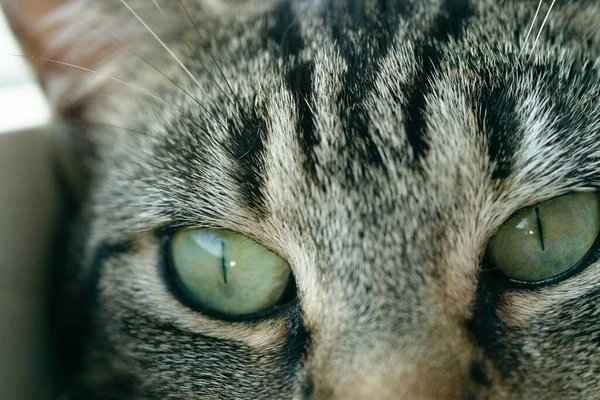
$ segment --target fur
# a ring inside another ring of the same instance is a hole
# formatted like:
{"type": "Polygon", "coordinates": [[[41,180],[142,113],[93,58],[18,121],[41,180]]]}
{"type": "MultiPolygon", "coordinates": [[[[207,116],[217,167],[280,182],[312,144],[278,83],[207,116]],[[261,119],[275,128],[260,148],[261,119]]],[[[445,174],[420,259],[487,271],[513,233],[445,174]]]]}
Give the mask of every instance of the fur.
{"type": "MultiPolygon", "coordinates": [[[[88,140],[93,154],[79,157],[88,184],[78,222],[86,237],[71,274],[77,277],[74,298],[86,320],[80,363],[69,398],[128,399],[366,399],[600,399],[600,263],[594,262],[576,276],[553,285],[535,290],[504,287],[482,266],[486,245],[494,231],[518,209],[572,191],[597,189],[600,184],[600,7],[596,1],[557,1],[534,48],[541,16],[527,41],[537,2],[512,0],[384,0],[288,0],[229,2],[170,2],[160,10],[148,2],[127,2],[164,42],[164,47],[120,1],[79,0],[53,17],[65,31],[55,38],[73,63],[90,58],[93,49],[111,49],[109,57],[92,58],[101,75],[66,69],[57,72],[68,85],[46,86],[62,111],[78,105],[80,123],[70,123],[72,133],[88,140]],[[229,322],[211,318],[180,304],[164,281],[161,237],[178,227],[222,227],[244,233],[283,256],[293,268],[299,299],[285,310],[260,320],[229,322]],[[107,26],[126,48],[96,31],[107,26]]],[[[539,13],[544,17],[551,3],[544,2],[539,13]]]]}

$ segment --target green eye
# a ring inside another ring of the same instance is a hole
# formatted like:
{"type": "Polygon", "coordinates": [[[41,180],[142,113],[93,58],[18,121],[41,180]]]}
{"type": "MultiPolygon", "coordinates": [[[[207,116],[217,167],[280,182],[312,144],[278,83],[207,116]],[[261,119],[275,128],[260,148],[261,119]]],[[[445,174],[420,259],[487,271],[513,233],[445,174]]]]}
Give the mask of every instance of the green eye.
{"type": "Polygon", "coordinates": [[[598,194],[593,192],[582,192],[562,196],[519,211],[504,224],[490,241],[487,251],[487,258],[494,269],[498,269],[507,278],[527,283],[538,283],[563,276],[580,264],[592,250],[600,230],[600,200],[598,194]]]}
{"type": "Polygon", "coordinates": [[[280,257],[263,246],[243,235],[226,230],[206,229],[184,230],[173,235],[171,243],[171,270],[178,288],[194,305],[206,310],[232,316],[243,316],[267,310],[282,302],[293,278],[288,263],[280,257]]]}

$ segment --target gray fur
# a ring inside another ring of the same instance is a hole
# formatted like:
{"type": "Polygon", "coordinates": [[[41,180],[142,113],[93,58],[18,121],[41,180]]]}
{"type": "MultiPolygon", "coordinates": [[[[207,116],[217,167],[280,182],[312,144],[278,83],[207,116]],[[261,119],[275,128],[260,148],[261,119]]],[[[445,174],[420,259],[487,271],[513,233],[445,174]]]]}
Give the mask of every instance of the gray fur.
{"type": "MultiPolygon", "coordinates": [[[[104,13],[103,21],[128,21],[123,34],[153,66],[124,51],[110,61],[110,73],[159,97],[163,102],[113,81],[102,80],[99,90],[88,93],[82,118],[104,124],[76,124],[72,130],[92,141],[95,156],[86,161],[91,179],[81,218],[88,239],[78,267],[81,291],[95,299],[83,309],[91,325],[85,340],[82,369],[72,392],[73,397],[123,399],[260,399],[264,398],[327,399],[600,399],[600,264],[595,263],[573,278],[542,289],[493,289],[481,265],[486,243],[497,228],[517,209],[572,191],[597,189],[600,184],[600,79],[600,6],[594,1],[557,1],[535,49],[524,41],[538,2],[481,0],[466,1],[280,0],[219,5],[212,1],[210,9],[186,2],[197,28],[174,1],[165,12],[132,2],[194,75],[192,80],[119,2],[104,13]],[[218,226],[244,233],[288,259],[297,280],[299,303],[283,314],[253,322],[222,322],[185,307],[172,295],[161,272],[160,235],[166,228],[218,226]],[[161,75],[154,67],[164,72],[190,95],[161,75]]],[[[83,41],[72,44],[74,60],[83,41]]],[[[82,98],[68,95],[62,86],[62,100],[82,98]]]]}

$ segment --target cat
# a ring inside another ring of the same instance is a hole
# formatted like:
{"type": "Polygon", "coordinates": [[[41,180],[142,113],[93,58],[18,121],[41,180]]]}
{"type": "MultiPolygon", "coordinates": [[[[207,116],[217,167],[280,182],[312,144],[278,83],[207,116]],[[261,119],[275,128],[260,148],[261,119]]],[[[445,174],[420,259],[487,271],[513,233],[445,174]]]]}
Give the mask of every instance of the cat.
{"type": "Polygon", "coordinates": [[[70,241],[70,256],[61,275],[62,352],[73,354],[62,399],[600,399],[600,289],[595,191],[600,185],[600,4],[593,0],[535,2],[514,0],[199,0],[177,1],[73,0],[51,10],[43,23],[18,11],[20,4],[7,4],[11,19],[63,124],[67,178],[78,205],[70,241]],[[226,246],[247,251],[248,259],[226,259],[226,246]],[[235,260],[250,263],[250,255],[259,259],[254,268],[235,270],[235,260]],[[514,232],[531,222],[523,237],[514,232]]]}

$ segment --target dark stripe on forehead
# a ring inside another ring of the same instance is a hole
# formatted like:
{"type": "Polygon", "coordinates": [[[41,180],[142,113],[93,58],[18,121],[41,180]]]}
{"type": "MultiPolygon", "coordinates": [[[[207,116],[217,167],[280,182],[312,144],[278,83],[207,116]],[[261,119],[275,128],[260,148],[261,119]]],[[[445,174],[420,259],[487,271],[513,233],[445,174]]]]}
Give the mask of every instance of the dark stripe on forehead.
{"type": "MultiPolygon", "coordinates": [[[[407,1],[381,0],[350,1],[346,8],[343,2],[333,2],[330,19],[333,38],[347,64],[347,71],[344,85],[338,97],[339,112],[343,127],[348,154],[348,164],[354,163],[364,166],[374,166],[385,172],[381,152],[368,132],[371,122],[368,107],[365,102],[374,89],[381,65],[380,61],[387,56],[401,17],[406,16],[411,9],[411,3],[407,1]]],[[[348,176],[352,181],[356,178],[352,176],[348,176]]]]}
{"type": "Polygon", "coordinates": [[[417,73],[404,91],[408,93],[404,107],[406,111],[406,117],[405,128],[408,140],[411,146],[417,167],[420,161],[424,158],[429,148],[426,130],[426,97],[431,91],[431,81],[440,63],[442,55],[442,46],[452,39],[459,39],[463,31],[463,26],[473,14],[469,0],[446,0],[433,24],[429,30],[423,34],[421,41],[417,45],[417,59],[420,64],[417,69],[417,73]]]}
{"type": "Polygon", "coordinates": [[[311,178],[316,179],[316,166],[317,160],[313,149],[319,144],[320,140],[315,131],[315,124],[310,105],[312,101],[314,66],[314,62],[310,61],[295,64],[287,73],[285,82],[288,89],[293,95],[298,113],[298,120],[296,129],[304,158],[303,165],[305,171],[311,178]]]}
{"type": "Polygon", "coordinates": [[[379,22],[384,23],[381,17],[385,16],[389,17],[400,14],[406,16],[412,9],[413,5],[411,0],[329,0],[329,7],[331,11],[338,12],[341,17],[345,14],[350,18],[350,22],[356,27],[365,24],[370,24],[377,23],[378,20],[373,18],[375,16],[379,17],[379,22]]]}
{"type": "Polygon", "coordinates": [[[480,107],[477,114],[479,127],[487,137],[488,149],[488,154],[493,165],[492,176],[493,179],[502,179],[508,177],[512,169],[513,160],[516,153],[516,148],[521,137],[521,129],[517,112],[517,100],[507,88],[512,86],[507,82],[505,86],[501,87],[483,87],[480,99],[475,99],[480,107]]]}
{"type": "Polygon", "coordinates": [[[281,2],[274,10],[272,15],[268,19],[267,38],[275,44],[282,58],[288,62],[288,66],[284,69],[285,73],[284,83],[294,99],[298,116],[296,130],[304,158],[303,167],[307,174],[314,178],[316,174],[316,159],[313,148],[319,144],[319,138],[316,136],[314,118],[312,114],[310,104],[312,100],[314,65],[314,61],[299,61],[298,57],[305,46],[305,40],[302,33],[302,28],[292,0],[281,2]]]}
{"type": "Polygon", "coordinates": [[[267,212],[264,191],[265,174],[264,163],[265,142],[267,138],[267,124],[263,117],[256,108],[252,107],[243,112],[239,120],[229,120],[230,134],[226,146],[231,155],[235,166],[231,172],[233,178],[239,186],[239,190],[248,207],[256,213],[258,217],[263,217],[267,212]]]}
{"type": "Polygon", "coordinates": [[[275,43],[278,47],[281,53],[282,57],[294,56],[298,56],[305,46],[304,39],[301,32],[301,25],[290,1],[283,1],[274,9],[272,14],[267,19],[268,23],[267,38],[275,43]]]}

